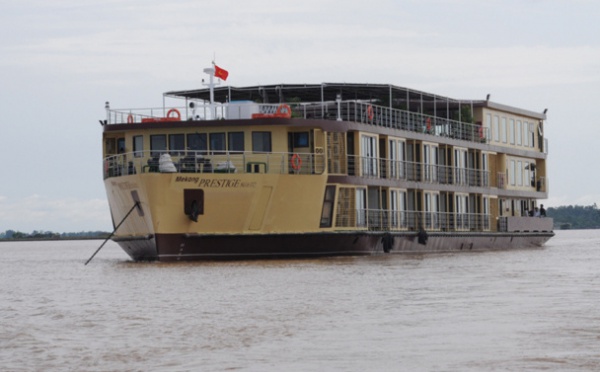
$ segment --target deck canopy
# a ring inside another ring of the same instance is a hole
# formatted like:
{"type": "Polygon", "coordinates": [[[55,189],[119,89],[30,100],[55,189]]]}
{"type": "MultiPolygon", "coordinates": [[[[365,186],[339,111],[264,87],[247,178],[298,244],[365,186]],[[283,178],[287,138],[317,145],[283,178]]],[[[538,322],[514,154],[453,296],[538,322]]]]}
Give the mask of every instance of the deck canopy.
{"type": "MultiPolygon", "coordinates": [[[[214,101],[222,103],[237,101],[251,101],[264,104],[332,102],[339,98],[344,101],[350,100],[373,103],[381,106],[428,114],[433,116],[458,119],[466,113],[465,109],[469,107],[472,114],[474,107],[489,107],[534,117],[541,119],[546,119],[544,114],[529,111],[494,103],[487,100],[459,100],[411,89],[385,84],[324,83],[323,83],[321,84],[283,84],[250,86],[246,87],[218,86],[214,88],[214,101]]],[[[197,100],[210,101],[210,91],[208,87],[202,89],[166,92],[165,96],[190,100],[197,100]]]]}

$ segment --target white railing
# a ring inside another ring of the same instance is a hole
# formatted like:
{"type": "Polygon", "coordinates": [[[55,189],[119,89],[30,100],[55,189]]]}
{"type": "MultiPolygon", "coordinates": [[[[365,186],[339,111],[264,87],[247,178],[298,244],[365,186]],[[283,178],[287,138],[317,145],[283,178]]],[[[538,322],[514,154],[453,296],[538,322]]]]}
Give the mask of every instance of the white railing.
{"type": "Polygon", "coordinates": [[[104,161],[104,178],[115,177],[144,173],[253,173],[276,174],[322,174],[325,169],[324,155],[311,153],[256,153],[252,152],[200,151],[149,151],[125,153],[106,157],[104,161]]]}
{"type": "Polygon", "coordinates": [[[342,120],[415,132],[441,137],[445,137],[473,142],[488,142],[489,137],[489,130],[480,125],[444,118],[356,101],[344,101],[340,102],[338,111],[338,103],[334,101],[326,102],[310,102],[279,104],[267,104],[251,103],[245,104],[235,103],[221,104],[195,103],[194,108],[182,107],[147,108],[133,109],[113,109],[107,108],[107,124],[139,123],[157,121],[170,121],[174,118],[181,120],[211,120],[226,119],[230,116],[234,119],[252,119],[253,113],[274,114],[281,106],[289,106],[291,110],[290,117],[295,118],[330,120],[342,120]],[[177,114],[172,110],[177,110],[177,114]]]}
{"type": "Polygon", "coordinates": [[[491,227],[491,218],[490,214],[472,213],[436,212],[406,211],[379,209],[357,209],[348,211],[349,213],[341,213],[336,216],[336,221],[335,226],[341,228],[362,228],[366,230],[381,231],[417,231],[423,229],[429,231],[490,231],[491,227]]]}
{"type": "Polygon", "coordinates": [[[409,181],[437,184],[450,184],[462,186],[487,187],[490,181],[490,172],[471,168],[460,168],[449,166],[429,164],[407,161],[399,161],[376,157],[355,156],[347,155],[347,169],[349,175],[355,175],[363,177],[409,181]]]}

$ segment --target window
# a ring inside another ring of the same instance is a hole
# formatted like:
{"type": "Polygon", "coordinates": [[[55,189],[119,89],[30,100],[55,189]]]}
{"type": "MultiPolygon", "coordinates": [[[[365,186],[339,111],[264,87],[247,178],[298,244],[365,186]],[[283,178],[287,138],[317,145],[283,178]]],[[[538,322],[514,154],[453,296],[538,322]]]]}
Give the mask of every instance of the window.
{"type": "Polygon", "coordinates": [[[510,160],[509,173],[509,180],[510,184],[514,186],[515,184],[515,170],[516,164],[514,160],[510,160]]]}
{"type": "Polygon", "coordinates": [[[210,143],[210,150],[211,154],[224,154],[226,149],[225,137],[225,133],[212,133],[209,135],[210,143]]]}
{"type": "Polygon", "coordinates": [[[506,122],[506,118],[504,117],[502,117],[501,122],[501,135],[502,141],[503,143],[507,143],[507,133],[506,122]]]}
{"type": "Polygon", "coordinates": [[[424,177],[425,181],[433,182],[437,182],[438,148],[439,147],[426,144],[427,145],[423,145],[423,150],[424,172],[424,177]]]}
{"type": "Polygon", "coordinates": [[[405,142],[393,139],[389,139],[389,158],[390,166],[389,177],[393,179],[403,179],[405,176],[405,142]]]}
{"type": "Polygon", "coordinates": [[[523,166],[521,161],[519,161],[517,162],[516,175],[517,179],[516,181],[518,186],[522,186],[523,184],[523,166]]]}
{"type": "Polygon", "coordinates": [[[252,152],[272,152],[271,139],[271,132],[252,132],[252,152]]]}
{"type": "Polygon", "coordinates": [[[516,128],[516,139],[517,145],[522,145],[522,135],[523,131],[522,128],[522,124],[520,120],[519,119],[516,123],[517,127],[516,128]]]}
{"type": "Polygon", "coordinates": [[[491,135],[492,123],[492,119],[491,114],[487,114],[486,117],[486,122],[485,120],[484,128],[486,128],[484,131],[484,136],[489,136],[491,135]]]}
{"type": "Polygon", "coordinates": [[[366,227],[366,223],[367,221],[366,217],[367,213],[366,206],[366,188],[358,188],[355,190],[356,194],[356,210],[357,214],[356,221],[356,227],[366,227]]]}
{"type": "Polygon", "coordinates": [[[392,227],[399,228],[406,228],[407,226],[406,198],[406,192],[399,190],[390,190],[390,199],[391,221],[392,227]]]}
{"type": "Polygon", "coordinates": [[[228,151],[233,152],[238,152],[236,153],[244,152],[245,148],[244,143],[244,132],[229,132],[228,135],[228,151]]]}
{"type": "Polygon", "coordinates": [[[523,144],[525,147],[529,147],[529,126],[527,121],[523,122],[523,144]]]}
{"type": "Polygon", "coordinates": [[[455,173],[454,179],[457,185],[466,185],[468,180],[467,175],[467,161],[468,153],[466,149],[454,149],[454,155],[455,159],[454,160],[455,164],[454,175],[455,173]]]}
{"type": "Polygon", "coordinates": [[[125,153],[125,139],[123,138],[118,138],[117,141],[117,146],[118,152],[119,154],[124,153],[125,153]]]}
{"type": "Polygon", "coordinates": [[[529,123],[529,130],[531,138],[529,144],[529,145],[531,148],[535,147],[535,127],[533,123],[529,123]]]}
{"type": "Polygon", "coordinates": [[[439,210],[439,194],[431,193],[427,192],[424,194],[425,198],[425,224],[426,228],[432,228],[437,229],[439,226],[438,214],[439,210]]]}
{"type": "Polygon", "coordinates": [[[143,136],[134,136],[133,139],[133,145],[134,157],[143,157],[143,136]]]}
{"type": "Polygon", "coordinates": [[[166,135],[151,135],[150,138],[150,144],[151,156],[154,157],[159,157],[162,153],[166,152],[167,148],[166,135]]]}
{"type": "Polygon", "coordinates": [[[499,122],[499,118],[496,114],[494,117],[493,125],[494,133],[494,141],[499,142],[500,140],[500,133],[499,122]]]}
{"type": "Polygon", "coordinates": [[[514,145],[515,143],[515,134],[514,119],[510,119],[509,122],[509,123],[510,143],[514,145]]]}
{"type": "Polygon", "coordinates": [[[336,186],[326,186],[325,193],[323,205],[320,227],[331,227],[332,225],[333,209],[335,197],[335,192],[336,186]]]}
{"type": "Polygon", "coordinates": [[[482,177],[482,186],[487,187],[489,186],[489,162],[488,157],[490,156],[486,153],[482,153],[481,161],[482,177]]]}
{"type": "Polygon", "coordinates": [[[309,147],[309,133],[307,132],[300,132],[296,133],[293,133],[293,146],[294,148],[301,147],[309,147]]]}
{"type": "Polygon", "coordinates": [[[195,133],[193,134],[187,134],[187,146],[188,150],[195,151],[199,151],[203,153],[206,153],[208,149],[207,142],[207,133],[195,133]]]}
{"type": "Polygon", "coordinates": [[[169,153],[172,155],[184,155],[185,151],[185,138],[183,134],[172,134],[174,135],[169,135],[169,153]]]}
{"type": "Polygon", "coordinates": [[[363,135],[361,140],[362,168],[362,176],[377,176],[377,138],[369,136],[363,135]]]}

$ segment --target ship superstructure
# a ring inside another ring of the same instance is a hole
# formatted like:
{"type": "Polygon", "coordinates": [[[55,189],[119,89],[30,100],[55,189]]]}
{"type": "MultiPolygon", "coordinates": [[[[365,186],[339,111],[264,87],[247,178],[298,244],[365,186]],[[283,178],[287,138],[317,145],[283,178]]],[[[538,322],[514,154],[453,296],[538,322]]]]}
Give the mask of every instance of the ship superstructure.
{"type": "Polygon", "coordinates": [[[458,100],[392,85],[331,83],[262,85],[245,87],[217,86],[212,82],[216,68],[204,70],[212,77],[207,89],[165,92],[165,99],[178,100],[181,104],[153,109],[112,109],[107,102],[107,118],[103,122],[104,181],[115,226],[126,217],[114,238],[134,260],[176,260],[315,256],[501,249],[540,247],[553,235],[552,219],[534,216],[539,201],[548,197],[546,165],[548,145],[544,133],[546,115],[485,100],[458,100]]]}

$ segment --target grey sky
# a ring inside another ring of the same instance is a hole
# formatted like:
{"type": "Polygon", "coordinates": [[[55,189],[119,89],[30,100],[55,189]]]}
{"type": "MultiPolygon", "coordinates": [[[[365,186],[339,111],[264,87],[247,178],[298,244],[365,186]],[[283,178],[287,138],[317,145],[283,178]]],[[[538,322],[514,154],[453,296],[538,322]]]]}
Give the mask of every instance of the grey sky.
{"type": "Polygon", "coordinates": [[[461,99],[482,99],[490,92],[492,101],[541,112],[548,107],[546,131],[550,149],[549,162],[550,199],[544,203],[549,207],[572,204],[588,205],[600,201],[599,180],[595,150],[600,127],[594,120],[600,89],[600,2],[579,0],[493,0],[337,1],[311,0],[299,2],[269,1],[192,1],[0,0],[0,80],[1,136],[0,229],[59,231],[112,230],[101,173],[101,127],[97,122],[104,117],[104,102],[108,100],[114,108],[160,107],[164,91],[201,87],[202,71],[216,54],[218,64],[229,71],[228,84],[240,86],[251,84],[343,82],[388,83],[461,99]]]}

